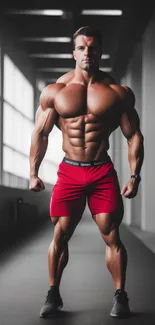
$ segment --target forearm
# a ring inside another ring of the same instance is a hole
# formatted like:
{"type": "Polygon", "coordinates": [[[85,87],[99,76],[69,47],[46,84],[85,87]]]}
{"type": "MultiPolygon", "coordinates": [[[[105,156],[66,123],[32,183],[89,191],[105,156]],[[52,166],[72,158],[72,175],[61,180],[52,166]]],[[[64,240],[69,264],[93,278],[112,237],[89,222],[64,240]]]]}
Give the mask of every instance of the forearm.
{"type": "Polygon", "coordinates": [[[131,175],[139,174],[143,163],[144,155],[143,137],[141,133],[140,132],[136,132],[128,141],[128,158],[130,166],[131,175]]]}
{"type": "Polygon", "coordinates": [[[47,149],[48,141],[48,137],[46,136],[44,136],[40,133],[34,131],[32,134],[31,141],[30,154],[29,158],[30,162],[30,177],[37,176],[38,176],[38,171],[41,163],[45,155],[47,149]]]}

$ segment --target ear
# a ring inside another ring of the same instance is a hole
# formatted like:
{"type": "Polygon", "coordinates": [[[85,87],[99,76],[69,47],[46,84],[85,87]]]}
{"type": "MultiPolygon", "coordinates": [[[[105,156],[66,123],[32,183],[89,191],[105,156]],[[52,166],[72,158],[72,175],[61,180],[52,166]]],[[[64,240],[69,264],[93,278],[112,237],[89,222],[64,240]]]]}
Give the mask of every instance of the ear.
{"type": "Polygon", "coordinates": [[[73,50],[73,56],[76,61],[76,52],[77,51],[73,50]]]}

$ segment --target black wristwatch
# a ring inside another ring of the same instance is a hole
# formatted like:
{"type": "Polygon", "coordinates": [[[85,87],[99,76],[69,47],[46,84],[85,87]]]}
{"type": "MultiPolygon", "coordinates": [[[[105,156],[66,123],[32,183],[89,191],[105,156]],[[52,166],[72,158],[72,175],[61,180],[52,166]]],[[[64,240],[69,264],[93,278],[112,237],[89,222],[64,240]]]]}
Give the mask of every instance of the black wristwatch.
{"type": "Polygon", "coordinates": [[[131,175],[131,178],[133,178],[137,180],[139,183],[141,180],[141,176],[138,174],[134,175],[131,175]]]}

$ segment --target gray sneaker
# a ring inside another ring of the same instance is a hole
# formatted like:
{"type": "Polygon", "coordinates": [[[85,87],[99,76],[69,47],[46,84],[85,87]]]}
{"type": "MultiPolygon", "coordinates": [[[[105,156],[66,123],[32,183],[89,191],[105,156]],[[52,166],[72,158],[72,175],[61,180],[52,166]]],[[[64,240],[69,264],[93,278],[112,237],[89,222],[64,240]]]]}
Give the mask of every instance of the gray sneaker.
{"type": "Polygon", "coordinates": [[[54,290],[49,290],[47,295],[46,300],[43,306],[40,311],[40,317],[43,318],[48,318],[56,315],[60,310],[63,306],[63,303],[61,297],[57,288],[51,288],[54,290]]]}
{"type": "Polygon", "coordinates": [[[112,317],[119,318],[123,318],[130,317],[131,315],[131,314],[128,301],[127,293],[125,291],[117,290],[114,296],[113,301],[113,306],[110,315],[112,317]]]}

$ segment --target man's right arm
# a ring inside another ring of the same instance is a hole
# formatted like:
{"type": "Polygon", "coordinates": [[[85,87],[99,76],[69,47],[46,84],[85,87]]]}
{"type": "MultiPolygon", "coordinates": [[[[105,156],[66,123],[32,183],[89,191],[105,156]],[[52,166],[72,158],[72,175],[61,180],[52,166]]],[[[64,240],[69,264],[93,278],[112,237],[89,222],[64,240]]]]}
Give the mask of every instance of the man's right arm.
{"type": "Polygon", "coordinates": [[[29,154],[30,166],[30,189],[36,191],[40,191],[44,189],[44,185],[40,178],[38,176],[39,167],[45,155],[47,149],[48,141],[48,136],[51,131],[52,130],[57,118],[57,113],[52,105],[52,100],[49,104],[48,95],[47,97],[48,91],[48,89],[44,89],[42,93],[40,99],[40,105],[36,113],[36,115],[35,126],[31,137],[30,156],[29,154]]]}

